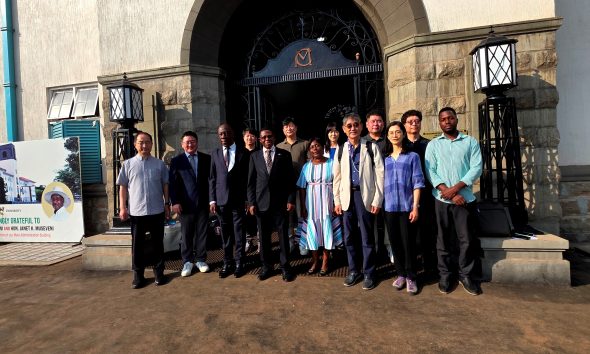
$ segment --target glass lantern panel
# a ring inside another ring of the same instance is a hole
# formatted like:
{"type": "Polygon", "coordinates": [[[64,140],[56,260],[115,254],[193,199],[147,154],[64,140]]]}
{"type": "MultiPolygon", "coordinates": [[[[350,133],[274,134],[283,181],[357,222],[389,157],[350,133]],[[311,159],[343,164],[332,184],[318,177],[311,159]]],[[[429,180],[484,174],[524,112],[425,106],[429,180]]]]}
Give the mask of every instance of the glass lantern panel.
{"type": "Polygon", "coordinates": [[[132,99],[133,115],[133,119],[139,121],[143,121],[143,108],[142,95],[142,91],[136,90],[135,89],[132,93],[132,99]]]}
{"type": "Polygon", "coordinates": [[[473,81],[474,87],[474,91],[476,91],[480,89],[482,85],[481,71],[481,67],[480,63],[481,63],[480,53],[481,52],[477,51],[473,54],[472,59],[473,67],[474,83],[473,81]]]}
{"type": "Polygon", "coordinates": [[[123,97],[123,88],[113,88],[109,90],[110,94],[110,104],[111,108],[110,113],[110,120],[121,120],[125,119],[124,115],[123,102],[124,102],[123,97]]]}
{"type": "Polygon", "coordinates": [[[488,47],[488,72],[490,81],[489,86],[496,86],[510,84],[512,83],[511,53],[510,44],[502,44],[488,47]]]}
{"type": "Polygon", "coordinates": [[[125,87],[123,93],[124,91],[124,99],[125,115],[124,119],[134,119],[131,115],[131,93],[132,89],[128,87],[125,87]]]}

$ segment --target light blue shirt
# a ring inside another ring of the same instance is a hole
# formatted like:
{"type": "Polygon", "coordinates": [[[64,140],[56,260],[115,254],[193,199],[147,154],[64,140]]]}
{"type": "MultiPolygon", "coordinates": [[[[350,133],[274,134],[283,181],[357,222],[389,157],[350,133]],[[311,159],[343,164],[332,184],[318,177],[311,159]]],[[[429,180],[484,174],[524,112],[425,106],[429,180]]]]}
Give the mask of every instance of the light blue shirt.
{"type": "Polygon", "coordinates": [[[151,156],[142,159],[139,155],[133,157],[124,161],[117,180],[117,184],[128,188],[128,194],[129,214],[133,216],[142,216],[159,214],[164,212],[164,196],[163,192],[164,186],[168,184],[169,175],[168,170],[164,162],[151,156]]]}
{"type": "Polygon", "coordinates": [[[441,184],[451,187],[461,181],[467,185],[458,193],[464,198],[466,202],[473,202],[476,198],[472,190],[473,183],[481,176],[482,170],[482,158],[479,143],[474,138],[460,132],[455,140],[448,139],[444,134],[432,140],[427,146],[425,154],[425,165],[427,177],[431,182],[434,188],[432,192],[434,197],[443,202],[448,203],[452,203],[452,201],[443,199],[440,192],[436,187],[441,184]]]}

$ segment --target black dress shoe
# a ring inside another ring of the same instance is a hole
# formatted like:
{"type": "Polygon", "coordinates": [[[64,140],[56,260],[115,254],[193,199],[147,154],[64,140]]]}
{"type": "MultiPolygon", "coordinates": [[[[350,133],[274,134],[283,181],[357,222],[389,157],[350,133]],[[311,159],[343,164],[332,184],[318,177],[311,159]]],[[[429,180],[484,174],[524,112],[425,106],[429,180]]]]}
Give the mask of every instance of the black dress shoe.
{"type": "Polygon", "coordinates": [[[450,281],[441,279],[439,282],[438,287],[440,293],[446,294],[450,293],[451,289],[450,281]]]}
{"type": "Polygon", "coordinates": [[[268,268],[263,268],[261,272],[261,273],[258,274],[258,279],[261,281],[263,281],[271,277],[272,275],[272,273],[270,269],[268,268]]]}
{"type": "Polygon", "coordinates": [[[222,268],[219,272],[219,277],[221,278],[225,278],[231,274],[234,270],[234,269],[233,265],[229,264],[224,264],[222,268]]]}
{"type": "Polygon", "coordinates": [[[144,271],[142,270],[140,271],[134,271],[134,277],[132,283],[132,289],[139,289],[145,286],[146,284],[146,280],[144,276],[144,271]]]}
{"type": "Polygon", "coordinates": [[[460,283],[463,287],[466,292],[471,295],[476,296],[481,294],[481,290],[474,281],[467,277],[459,280],[460,283]]]}
{"type": "Polygon", "coordinates": [[[155,279],[154,284],[157,286],[161,286],[167,283],[168,282],[168,278],[162,273],[155,276],[155,279]]]}
{"type": "Polygon", "coordinates": [[[132,282],[132,289],[139,289],[145,286],[146,285],[146,281],[145,278],[141,277],[134,277],[133,281],[132,282]]]}
{"type": "Polygon", "coordinates": [[[239,278],[246,274],[246,270],[245,270],[244,266],[240,265],[237,265],[234,272],[234,276],[235,278],[239,278]]]}
{"type": "Polygon", "coordinates": [[[290,271],[288,270],[282,270],[282,277],[283,281],[288,282],[290,282],[294,280],[295,278],[294,274],[290,271]]]}

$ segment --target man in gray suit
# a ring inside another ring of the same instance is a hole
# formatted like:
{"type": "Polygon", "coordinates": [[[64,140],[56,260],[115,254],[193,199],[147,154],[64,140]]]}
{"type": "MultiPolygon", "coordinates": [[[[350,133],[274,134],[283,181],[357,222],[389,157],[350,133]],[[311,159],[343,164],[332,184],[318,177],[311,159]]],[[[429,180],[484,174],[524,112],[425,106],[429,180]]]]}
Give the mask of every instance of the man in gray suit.
{"type": "Polygon", "coordinates": [[[245,272],[243,260],[245,256],[245,231],[242,226],[245,213],[246,201],[246,191],[249,161],[249,154],[244,148],[236,146],[232,127],[225,123],[218,127],[217,132],[221,145],[212,152],[211,159],[211,168],[209,178],[210,213],[219,215],[221,225],[224,256],[224,264],[219,273],[219,278],[225,278],[233,272],[236,278],[241,277],[245,272]]]}

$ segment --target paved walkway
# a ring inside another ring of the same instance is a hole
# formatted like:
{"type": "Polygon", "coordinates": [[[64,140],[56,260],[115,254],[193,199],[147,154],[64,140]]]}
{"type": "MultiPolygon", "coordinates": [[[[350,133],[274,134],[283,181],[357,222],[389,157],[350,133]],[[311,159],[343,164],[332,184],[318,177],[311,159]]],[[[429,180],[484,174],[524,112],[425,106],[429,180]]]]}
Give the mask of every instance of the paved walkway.
{"type": "Polygon", "coordinates": [[[85,247],[80,243],[9,243],[5,244],[0,244],[0,266],[13,266],[17,265],[28,266],[45,266],[53,264],[75,257],[82,255],[85,247]]]}
{"type": "Polygon", "coordinates": [[[590,285],[586,283],[570,288],[544,286],[483,284],[484,295],[472,297],[459,288],[449,295],[439,294],[435,284],[425,286],[419,296],[411,297],[406,293],[395,291],[387,280],[371,291],[363,291],[359,285],[348,289],[342,285],[342,278],[298,277],[293,283],[283,283],[278,275],[260,283],[253,274],[236,278],[219,279],[216,273],[196,274],[188,278],[181,278],[174,272],[170,284],[158,288],[152,284],[141,290],[131,290],[131,272],[92,272],[82,270],[80,257],[46,267],[0,267],[0,353],[53,353],[76,352],[111,353],[158,353],[187,351],[201,353],[296,353],[309,352],[372,353],[415,352],[484,353],[525,352],[590,353],[590,285]]]}

